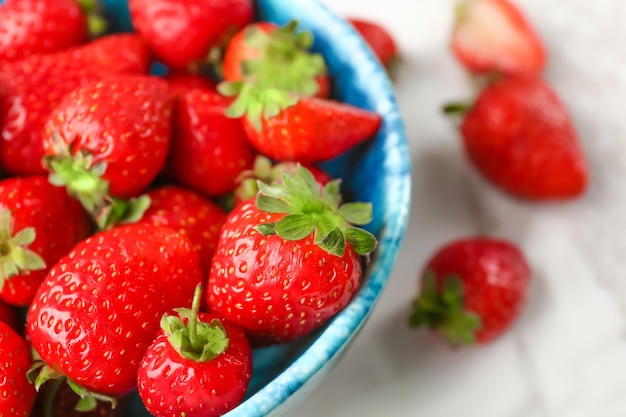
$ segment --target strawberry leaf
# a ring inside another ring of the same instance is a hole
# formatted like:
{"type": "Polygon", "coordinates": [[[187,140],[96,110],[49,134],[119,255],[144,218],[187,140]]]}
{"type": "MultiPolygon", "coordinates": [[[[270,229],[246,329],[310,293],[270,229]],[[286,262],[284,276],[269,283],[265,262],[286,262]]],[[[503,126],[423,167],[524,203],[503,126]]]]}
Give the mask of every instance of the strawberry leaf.
{"type": "Polygon", "coordinates": [[[367,203],[346,203],[339,208],[339,213],[344,217],[346,221],[356,225],[364,225],[368,224],[371,220],[373,213],[373,209],[371,204],[367,203]]]}
{"type": "Polygon", "coordinates": [[[339,257],[343,256],[345,249],[345,240],[343,234],[339,228],[335,228],[321,240],[316,242],[322,249],[331,254],[339,257]]]}
{"type": "Polygon", "coordinates": [[[256,226],[256,230],[260,233],[265,236],[276,234],[276,223],[267,223],[256,226]]]}
{"type": "Polygon", "coordinates": [[[347,241],[359,255],[366,255],[372,252],[376,245],[376,240],[375,236],[368,232],[362,229],[352,227],[348,227],[343,230],[344,236],[347,241]]]}
{"type": "Polygon", "coordinates": [[[276,225],[275,232],[284,239],[289,240],[300,240],[309,235],[314,231],[314,226],[310,221],[309,216],[298,214],[291,214],[293,215],[288,215],[282,218],[276,225]]]}

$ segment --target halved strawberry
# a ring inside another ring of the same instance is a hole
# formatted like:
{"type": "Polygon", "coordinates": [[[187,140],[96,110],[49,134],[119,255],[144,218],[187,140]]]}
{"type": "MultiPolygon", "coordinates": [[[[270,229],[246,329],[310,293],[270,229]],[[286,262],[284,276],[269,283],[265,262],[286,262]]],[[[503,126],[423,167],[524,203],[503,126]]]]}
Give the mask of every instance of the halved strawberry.
{"type": "Polygon", "coordinates": [[[452,38],[452,48],[459,62],[469,71],[477,74],[493,72],[507,74],[527,74],[538,73],[544,68],[546,60],[546,54],[543,43],[538,35],[518,7],[507,0],[465,0],[457,6],[457,18],[452,38]]]}

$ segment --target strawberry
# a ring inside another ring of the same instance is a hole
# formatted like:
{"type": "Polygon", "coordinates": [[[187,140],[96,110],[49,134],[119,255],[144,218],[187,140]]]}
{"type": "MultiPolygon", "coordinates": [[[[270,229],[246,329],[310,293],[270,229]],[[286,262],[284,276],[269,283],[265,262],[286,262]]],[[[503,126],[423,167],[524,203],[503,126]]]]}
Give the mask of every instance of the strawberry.
{"type": "Polygon", "coordinates": [[[588,173],[584,154],[579,145],[577,135],[566,109],[553,90],[543,81],[536,77],[516,77],[501,79],[483,90],[473,105],[465,114],[460,128],[466,152],[474,165],[483,175],[504,190],[516,196],[535,200],[573,198],[581,194],[587,186],[588,173]]]}
{"type": "MultiPolygon", "coordinates": [[[[324,161],[337,157],[355,146],[372,138],[381,126],[382,118],[378,114],[343,103],[331,100],[325,100],[314,98],[301,98],[294,101],[285,95],[279,100],[280,112],[269,116],[252,113],[244,116],[243,125],[249,141],[259,152],[279,161],[297,161],[308,164],[324,161]]],[[[236,116],[240,113],[230,112],[230,116],[236,116]]],[[[278,91],[274,89],[272,95],[278,91]]]]}
{"type": "Polygon", "coordinates": [[[33,54],[55,52],[86,42],[89,35],[86,17],[76,0],[6,0],[0,4],[0,20],[2,24],[0,28],[0,61],[16,61],[33,54]]]}
{"type": "Polygon", "coordinates": [[[30,303],[40,283],[44,278],[48,270],[78,242],[90,234],[91,225],[88,217],[78,202],[69,196],[66,191],[50,184],[44,176],[10,178],[0,181],[0,247],[5,248],[0,259],[0,299],[14,305],[25,306],[30,303]]]}
{"type": "Polygon", "coordinates": [[[410,325],[416,327],[425,325],[437,331],[453,346],[463,343],[487,343],[500,335],[512,325],[525,304],[527,289],[530,279],[530,269],[524,256],[516,246],[506,241],[488,238],[468,238],[454,241],[445,245],[434,254],[427,263],[422,276],[420,293],[414,302],[410,320],[410,325]]]}
{"type": "Polygon", "coordinates": [[[49,116],[44,137],[44,145],[47,156],[45,162],[52,174],[50,178],[55,185],[65,185],[71,194],[80,199],[86,209],[94,215],[100,227],[108,226],[117,214],[115,203],[119,203],[121,199],[136,197],[153,181],[164,165],[170,144],[172,127],[171,118],[173,104],[166,83],[155,77],[136,75],[127,75],[107,78],[84,85],[66,96],[49,116]],[[112,212],[105,208],[109,196],[114,196],[112,212]]]}
{"type": "Polygon", "coordinates": [[[452,49],[459,62],[469,71],[477,74],[495,72],[510,75],[536,74],[542,71],[546,62],[546,53],[542,41],[520,10],[513,4],[507,0],[465,0],[457,6],[457,16],[452,36],[452,49]]]}
{"type": "Polygon", "coordinates": [[[196,251],[199,255],[200,263],[204,271],[208,272],[217,243],[220,230],[226,218],[226,214],[219,206],[195,192],[174,185],[170,185],[151,190],[145,194],[150,198],[150,206],[138,222],[170,227],[187,236],[192,243],[196,251]]]}
{"type": "MultiPolygon", "coordinates": [[[[295,173],[299,164],[296,162],[286,162],[274,163],[265,156],[258,155],[255,160],[253,170],[243,171],[238,179],[238,184],[234,191],[234,203],[238,204],[251,198],[256,196],[258,192],[258,180],[268,184],[281,179],[285,172],[295,173]]],[[[333,179],[328,173],[313,165],[302,165],[309,170],[320,187],[322,188],[333,179]]]]}
{"type": "Polygon", "coordinates": [[[186,237],[166,227],[132,224],[101,232],[77,244],[71,252],[54,265],[40,287],[28,311],[27,328],[33,347],[42,359],[32,373],[39,372],[35,379],[36,388],[48,380],[65,376],[73,390],[82,397],[81,407],[95,406],[95,399],[114,401],[113,397],[126,395],[135,389],[137,372],[141,361],[158,328],[161,315],[181,305],[189,305],[194,288],[203,281],[197,254],[186,237]]]}
{"type": "Polygon", "coordinates": [[[363,38],[383,65],[387,68],[391,67],[393,62],[398,56],[398,48],[394,39],[386,28],[380,24],[372,21],[360,18],[347,18],[348,22],[352,25],[363,38]]]}
{"type": "Polygon", "coordinates": [[[18,62],[0,65],[0,164],[8,173],[16,175],[26,175],[45,174],[46,171],[40,163],[44,154],[42,134],[46,118],[66,94],[83,84],[99,79],[106,74],[114,72],[144,72],[148,66],[148,57],[145,46],[136,35],[112,35],[101,38],[86,45],[53,54],[34,55],[18,62]]]}
{"type": "Polygon", "coordinates": [[[254,151],[249,143],[240,121],[229,118],[224,113],[232,101],[212,91],[195,89],[189,91],[180,97],[177,108],[175,126],[176,134],[174,138],[167,166],[168,175],[180,184],[210,196],[218,196],[232,191],[235,187],[237,178],[242,171],[253,168],[254,151]]]}
{"type": "Polygon", "coordinates": [[[35,399],[36,394],[35,390],[26,377],[26,374],[31,365],[32,361],[28,344],[12,329],[6,323],[0,322],[0,386],[2,394],[0,397],[0,416],[7,416],[26,417],[30,415],[35,399]]]}
{"type": "Polygon", "coordinates": [[[330,82],[326,72],[325,64],[322,55],[308,52],[312,45],[312,36],[307,32],[298,33],[296,21],[282,27],[270,22],[257,22],[248,26],[236,34],[229,42],[224,54],[222,70],[223,78],[229,82],[236,82],[247,81],[267,87],[271,87],[299,94],[321,98],[328,98],[330,91],[330,82]]]}
{"type": "Polygon", "coordinates": [[[133,26],[148,42],[155,53],[166,65],[176,68],[186,68],[208,58],[212,48],[223,46],[231,35],[252,21],[254,13],[253,0],[128,0],[133,26]]]}
{"type": "Polygon", "coordinates": [[[13,330],[18,331],[19,327],[19,322],[16,309],[12,306],[1,301],[0,302],[0,322],[5,323],[10,326],[13,330]]]}
{"type": "Polygon", "coordinates": [[[285,173],[281,181],[272,185],[259,182],[260,191],[257,197],[235,207],[224,224],[209,276],[206,294],[208,308],[213,313],[230,321],[244,330],[254,345],[287,342],[309,333],[345,307],[359,287],[362,279],[362,270],[359,255],[368,255],[376,245],[375,236],[351,225],[370,223],[372,208],[370,204],[348,203],[340,205],[339,180],[331,181],[321,191],[311,172],[300,166],[295,174],[285,173]]]}
{"type": "Polygon", "coordinates": [[[198,286],[194,298],[192,309],[177,309],[176,314],[164,316],[161,321],[161,329],[147,351],[138,373],[138,386],[139,394],[148,411],[156,417],[219,417],[242,402],[250,380],[252,371],[252,351],[243,331],[218,317],[207,314],[199,313],[202,287],[198,286]]]}

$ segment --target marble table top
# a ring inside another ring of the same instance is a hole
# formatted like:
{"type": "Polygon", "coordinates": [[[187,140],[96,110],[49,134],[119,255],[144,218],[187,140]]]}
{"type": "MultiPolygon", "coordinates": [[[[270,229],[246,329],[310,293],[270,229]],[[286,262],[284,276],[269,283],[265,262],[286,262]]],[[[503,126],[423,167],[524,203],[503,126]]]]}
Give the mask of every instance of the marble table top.
{"type": "Polygon", "coordinates": [[[626,227],[626,73],[626,2],[622,0],[516,0],[546,42],[550,60],[545,74],[570,111],[591,165],[591,186],[584,197],[567,203],[532,204],[509,197],[482,180],[464,158],[455,126],[439,112],[443,102],[470,97],[467,79],[448,51],[448,41],[452,20],[452,0],[325,0],[338,14],[373,18],[385,24],[397,39],[404,55],[395,86],[411,143],[413,166],[413,206],[408,233],[391,280],[372,317],[340,364],[295,412],[298,417],[564,417],[626,417],[626,238],[621,234],[626,227]],[[426,332],[407,329],[409,307],[416,290],[418,272],[435,249],[451,239],[476,234],[498,236],[519,243],[533,267],[534,277],[527,308],[512,330],[490,345],[453,351],[426,332]]]}

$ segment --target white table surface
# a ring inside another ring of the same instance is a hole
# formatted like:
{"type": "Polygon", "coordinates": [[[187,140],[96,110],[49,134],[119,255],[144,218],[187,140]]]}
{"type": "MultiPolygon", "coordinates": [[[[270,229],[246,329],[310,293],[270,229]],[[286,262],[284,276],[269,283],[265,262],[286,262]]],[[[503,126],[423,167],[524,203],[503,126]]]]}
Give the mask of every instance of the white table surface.
{"type": "Polygon", "coordinates": [[[588,193],[580,200],[559,204],[529,204],[510,198],[480,179],[465,160],[454,126],[439,111],[443,103],[468,96],[466,78],[448,51],[452,0],[325,0],[339,14],[373,18],[385,24],[398,40],[404,59],[397,78],[397,92],[411,144],[413,167],[413,206],[408,233],[391,280],[369,322],[336,369],[293,414],[302,417],[626,417],[626,119],[626,2],[622,0],[516,0],[547,43],[550,61],[545,75],[569,108],[590,162],[592,179],[588,193]],[[512,330],[490,345],[452,351],[425,331],[410,331],[406,325],[409,306],[415,292],[418,271],[436,248],[450,239],[482,232],[515,241],[524,249],[534,269],[534,280],[526,310],[512,330]]]}

